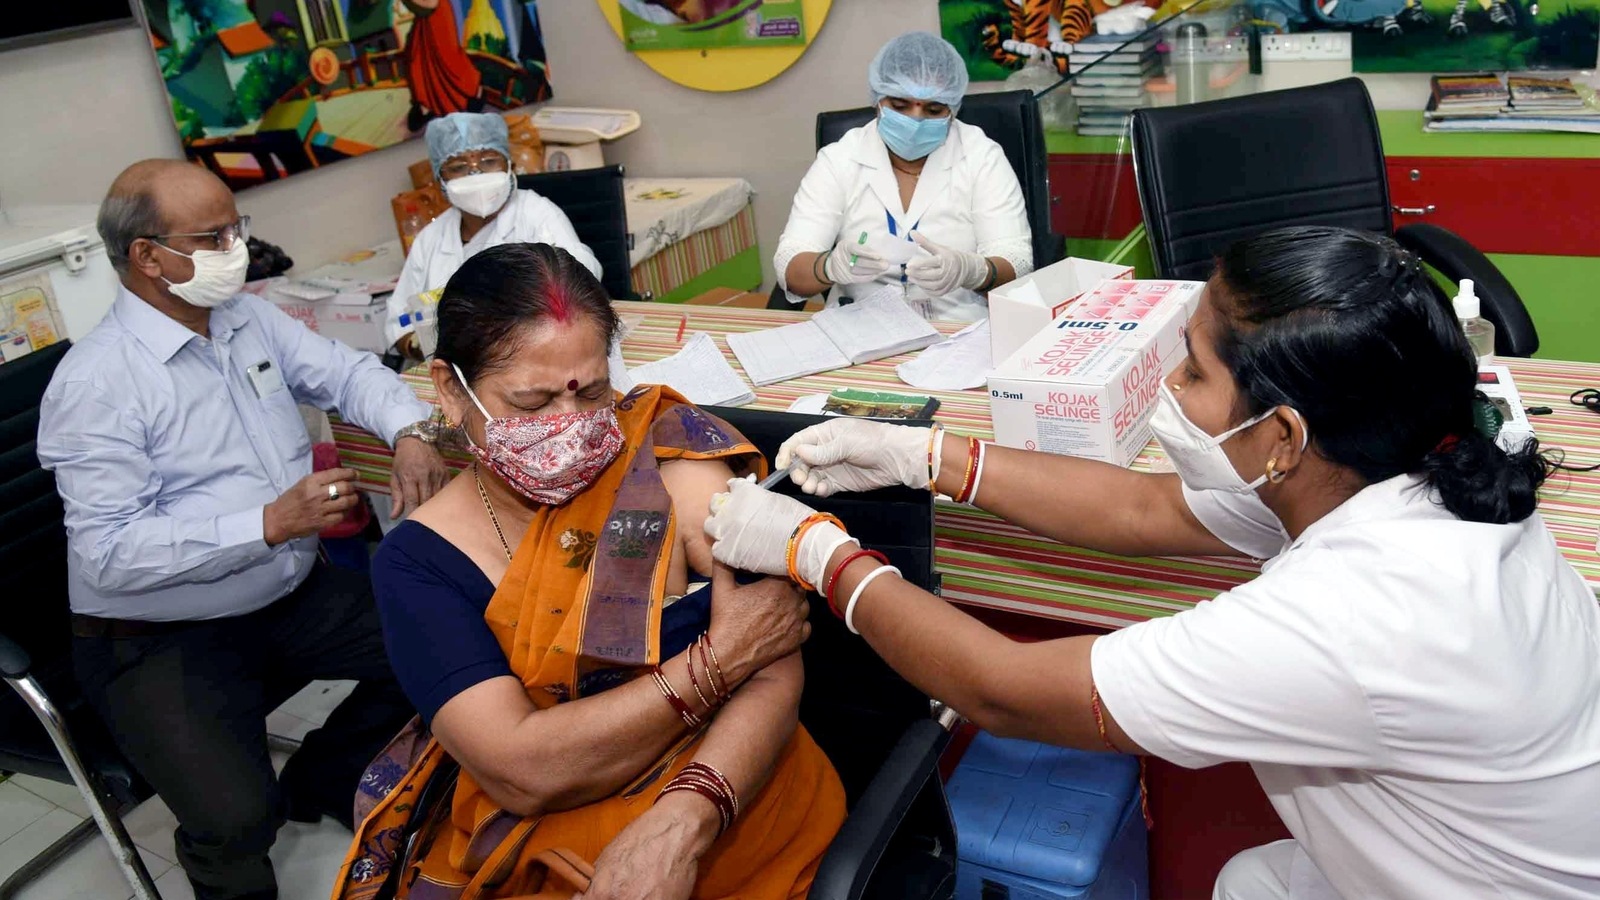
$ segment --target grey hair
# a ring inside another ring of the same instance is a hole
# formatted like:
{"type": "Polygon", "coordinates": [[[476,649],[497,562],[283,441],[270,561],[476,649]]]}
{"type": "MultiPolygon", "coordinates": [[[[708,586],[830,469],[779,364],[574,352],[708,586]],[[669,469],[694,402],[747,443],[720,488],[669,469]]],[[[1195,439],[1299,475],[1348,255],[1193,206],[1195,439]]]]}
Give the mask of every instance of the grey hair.
{"type": "Polygon", "coordinates": [[[118,275],[126,275],[130,268],[129,252],[135,239],[161,233],[167,226],[151,190],[137,189],[126,193],[108,194],[100,206],[97,219],[97,230],[103,241],[109,260],[118,275]]]}

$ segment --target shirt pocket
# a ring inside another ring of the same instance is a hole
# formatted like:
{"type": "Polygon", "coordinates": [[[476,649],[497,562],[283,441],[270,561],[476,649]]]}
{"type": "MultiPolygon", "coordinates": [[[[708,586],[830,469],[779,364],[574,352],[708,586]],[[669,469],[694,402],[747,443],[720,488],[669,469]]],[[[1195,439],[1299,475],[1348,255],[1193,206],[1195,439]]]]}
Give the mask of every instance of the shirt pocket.
{"type": "Polygon", "coordinates": [[[285,464],[293,468],[301,458],[308,460],[311,452],[311,440],[298,405],[289,390],[282,389],[260,400],[264,421],[270,433],[270,440],[275,448],[282,454],[285,464]]]}

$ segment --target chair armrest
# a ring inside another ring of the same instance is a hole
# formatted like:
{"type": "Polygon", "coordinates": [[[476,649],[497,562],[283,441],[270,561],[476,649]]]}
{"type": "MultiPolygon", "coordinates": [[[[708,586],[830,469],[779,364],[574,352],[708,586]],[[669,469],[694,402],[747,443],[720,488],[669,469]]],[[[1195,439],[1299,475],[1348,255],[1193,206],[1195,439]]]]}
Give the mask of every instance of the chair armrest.
{"type": "Polygon", "coordinates": [[[1453,283],[1468,278],[1473,280],[1486,317],[1496,326],[1495,350],[1498,355],[1528,357],[1538,350],[1539,342],[1536,328],[1522,300],[1515,289],[1486,256],[1462,238],[1439,226],[1420,223],[1399,228],[1395,233],[1395,240],[1453,283]]]}
{"type": "Polygon", "coordinates": [[[0,675],[9,679],[17,679],[28,675],[31,665],[30,655],[19,645],[4,635],[0,633],[0,675]]]}
{"type": "Polygon", "coordinates": [[[851,900],[861,896],[882,855],[919,794],[931,780],[937,781],[940,755],[951,739],[950,734],[933,719],[916,721],[904,733],[845,821],[822,859],[809,896],[815,900],[851,900]]]}

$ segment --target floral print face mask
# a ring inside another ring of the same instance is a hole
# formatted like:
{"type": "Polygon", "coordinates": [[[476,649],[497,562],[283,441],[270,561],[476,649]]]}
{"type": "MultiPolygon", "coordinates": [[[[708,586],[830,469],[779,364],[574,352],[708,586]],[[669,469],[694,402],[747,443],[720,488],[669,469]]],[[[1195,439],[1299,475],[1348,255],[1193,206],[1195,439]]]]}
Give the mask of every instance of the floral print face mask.
{"type": "Polygon", "coordinates": [[[538,503],[559,506],[589,486],[623,449],[624,438],[612,404],[596,410],[538,416],[494,417],[487,412],[457,367],[451,365],[473,403],[485,417],[485,447],[471,441],[470,452],[519,492],[538,503]]]}

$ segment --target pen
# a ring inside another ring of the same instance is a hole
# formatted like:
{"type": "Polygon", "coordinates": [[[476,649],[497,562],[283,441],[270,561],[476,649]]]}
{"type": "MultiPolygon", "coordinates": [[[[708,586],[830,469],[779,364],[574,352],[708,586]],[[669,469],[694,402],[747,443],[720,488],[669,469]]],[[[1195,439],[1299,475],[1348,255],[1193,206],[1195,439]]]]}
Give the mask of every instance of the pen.
{"type": "Polygon", "coordinates": [[[763,489],[770,490],[777,485],[790,474],[792,466],[776,470],[760,481],[757,485],[763,489]]]}
{"type": "Polygon", "coordinates": [[[680,323],[676,335],[676,341],[680,343],[682,342],[687,320],[686,315],[680,318],[680,323]]]}

